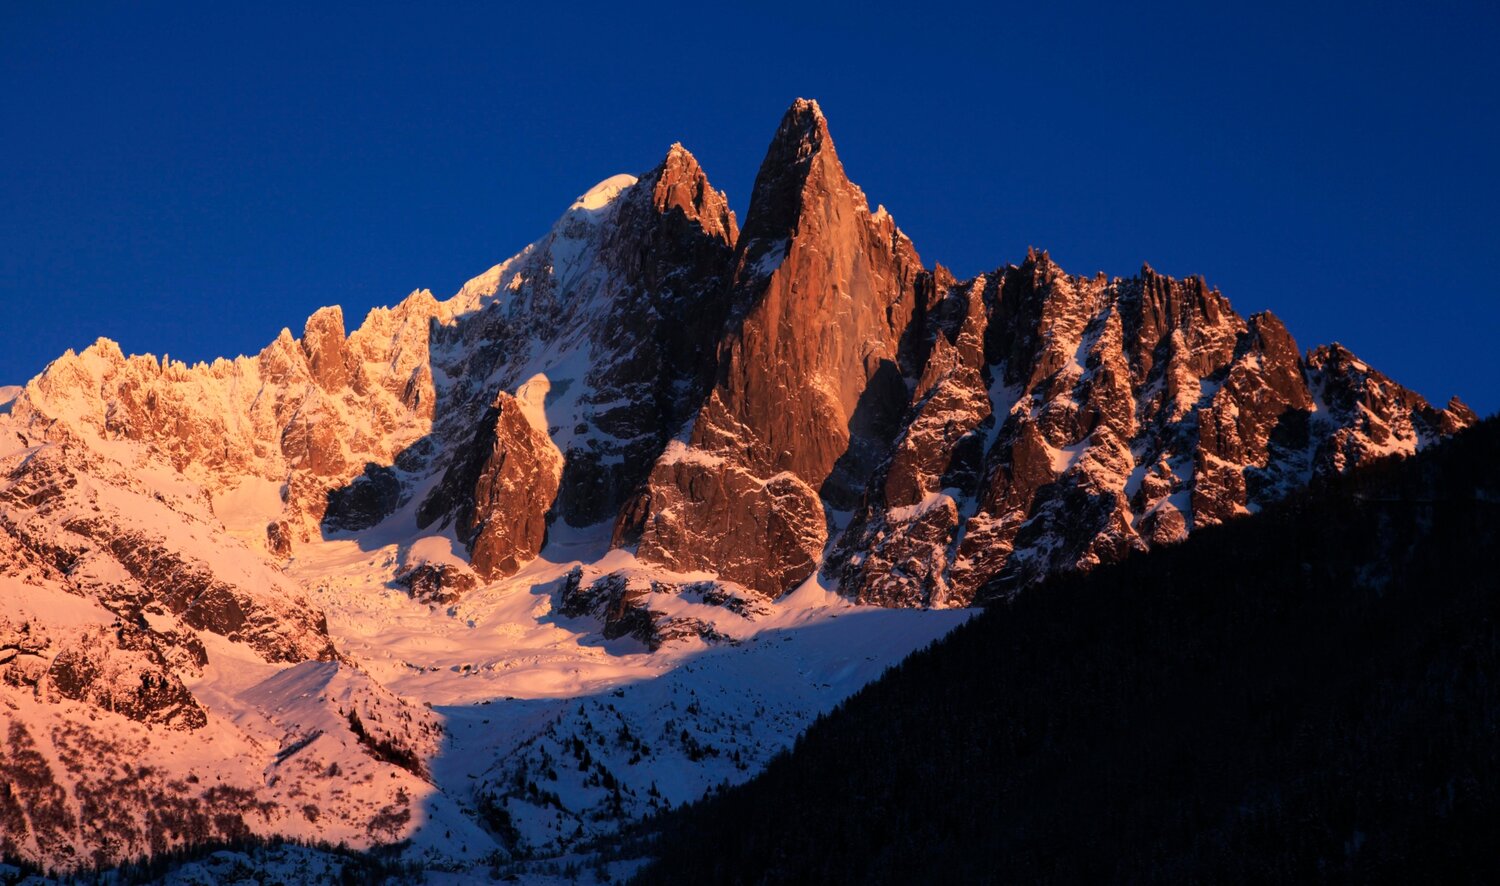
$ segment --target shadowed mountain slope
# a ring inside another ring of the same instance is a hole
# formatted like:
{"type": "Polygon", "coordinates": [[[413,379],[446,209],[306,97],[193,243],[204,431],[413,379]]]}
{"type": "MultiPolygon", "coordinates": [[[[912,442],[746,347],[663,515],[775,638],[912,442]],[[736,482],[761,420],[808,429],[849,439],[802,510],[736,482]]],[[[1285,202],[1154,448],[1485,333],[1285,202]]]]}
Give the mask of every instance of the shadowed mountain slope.
{"type": "Polygon", "coordinates": [[[1500,872],[1493,849],[1493,824],[1500,809],[1500,700],[1496,581],[1500,563],[1500,421],[1492,419],[1410,460],[1385,460],[1334,480],[1315,494],[1086,576],[1064,576],[1000,605],[893,669],[817,724],[756,780],[660,820],[656,861],[639,882],[1047,882],[1490,881],[1500,872]]]}

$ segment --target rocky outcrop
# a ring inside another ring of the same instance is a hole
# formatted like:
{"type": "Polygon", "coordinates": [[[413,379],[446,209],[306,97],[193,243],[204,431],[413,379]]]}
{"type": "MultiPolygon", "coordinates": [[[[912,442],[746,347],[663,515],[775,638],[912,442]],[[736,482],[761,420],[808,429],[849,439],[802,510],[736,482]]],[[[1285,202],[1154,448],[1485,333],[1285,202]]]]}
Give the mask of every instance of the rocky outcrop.
{"type": "Polygon", "coordinates": [[[732,642],[731,638],[706,619],[681,612],[669,612],[653,607],[667,605],[680,610],[683,603],[722,608],[742,619],[751,620],[766,613],[764,603],[734,593],[715,581],[668,582],[621,571],[606,573],[586,583],[582,567],[575,567],[566,577],[559,598],[558,612],[568,618],[595,617],[602,623],[602,635],[608,640],[629,636],[644,643],[651,652],[667,644],[691,638],[710,643],[732,642]]]}
{"type": "Polygon", "coordinates": [[[539,552],[546,537],[547,518],[561,481],[563,460],[543,428],[534,427],[517,398],[502,392],[476,428],[475,435],[458,460],[454,461],[419,513],[419,526],[427,526],[436,516],[452,512],[459,536],[470,551],[473,570],[487,580],[511,575],[539,552]]]}
{"type": "Polygon", "coordinates": [[[404,569],[397,574],[393,581],[398,586],[405,589],[413,599],[426,603],[438,605],[447,605],[455,602],[478,585],[478,580],[472,572],[456,564],[423,562],[404,569]]]}
{"type": "Polygon", "coordinates": [[[1378,455],[1403,454],[1473,421],[1461,403],[1439,411],[1334,346],[1303,356],[1281,322],[1266,312],[1244,319],[1199,278],[1176,281],[1146,267],[1134,278],[1072,277],[1043,253],[1032,252],[1023,263],[960,284],[935,273],[936,303],[923,322],[923,341],[931,342],[898,438],[824,567],[849,595],[881,605],[960,605],[1017,589],[1059,570],[1085,569],[1251,511],[1306,485],[1320,475],[1378,455]]]}
{"type": "Polygon", "coordinates": [[[160,490],[145,485],[129,468],[92,453],[81,444],[54,443],[12,457],[2,465],[7,471],[0,483],[0,525],[14,564],[28,582],[54,582],[97,602],[127,625],[139,625],[152,610],[169,614],[186,626],[246,643],[270,662],[334,657],[323,614],[308,603],[302,589],[252,551],[218,533],[205,503],[191,498],[173,500],[160,490]]]}
{"type": "Polygon", "coordinates": [[[763,479],[728,457],[711,455],[674,441],[653,469],[649,483],[623,513],[615,534],[618,543],[635,535],[641,559],[663,563],[678,571],[709,570],[770,597],[803,581],[816,570],[827,536],[821,499],[811,485],[787,471],[763,479]]]}
{"type": "Polygon", "coordinates": [[[863,193],[847,179],[817,104],[799,100],[786,114],[761,167],[735,255],[730,301],[733,313],[719,350],[715,384],[682,440],[658,460],[642,492],[625,510],[616,535],[621,543],[636,543],[639,557],[679,570],[709,569],[764,594],[777,596],[813,574],[827,537],[822,501],[851,504],[862,491],[866,473],[882,456],[907,395],[902,380],[902,337],[917,306],[916,281],[922,267],[913,247],[883,210],[871,213],[863,193]]]}
{"type": "Polygon", "coordinates": [[[88,627],[63,644],[52,659],[39,692],[45,697],[49,692],[140,721],[188,731],[207,724],[207,715],[178,676],[181,671],[194,672],[208,662],[202,644],[189,634],[162,638],[148,627],[116,624],[112,630],[103,626],[88,627]]]}
{"type": "Polygon", "coordinates": [[[266,551],[275,558],[285,559],[292,554],[292,542],[290,529],[286,521],[274,521],[266,525],[266,551]]]}
{"type": "Polygon", "coordinates": [[[1455,397],[1446,409],[1434,408],[1422,398],[1375,370],[1337,343],[1314,349],[1306,358],[1313,390],[1337,430],[1319,445],[1314,464],[1321,470],[1343,471],[1366,460],[1392,454],[1406,455],[1435,440],[1475,423],[1474,412],[1455,397]]]}

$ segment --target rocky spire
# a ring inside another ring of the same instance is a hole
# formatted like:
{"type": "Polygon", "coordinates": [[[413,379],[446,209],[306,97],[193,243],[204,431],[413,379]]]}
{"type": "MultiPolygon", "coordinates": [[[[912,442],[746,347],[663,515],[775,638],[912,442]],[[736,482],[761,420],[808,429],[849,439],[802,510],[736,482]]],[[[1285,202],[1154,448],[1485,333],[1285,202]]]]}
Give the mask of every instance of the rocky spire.
{"type": "Polygon", "coordinates": [[[653,207],[660,213],[681,212],[687,219],[697,222],[705,234],[733,246],[738,238],[737,220],[724,193],[714,189],[695,157],[679,143],[674,143],[660,165],[644,176],[641,181],[650,188],[653,207]]]}
{"type": "Polygon", "coordinates": [[[922,269],[914,249],[887,214],[872,215],[863,193],[847,179],[817,103],[799,99],[787,110],[762,163],[737,251],[730,300],[734,314],[718,353],[717,379],[686,440],[661,458],[645,490],[620,523],[619,541],[639,538],[638,555],[679,569],[726,568],[725,576],[774,597],[811,575],[827,537],[821,497],[847,508],[858,496],[869,471],[887,447],[907,395],[899,359],[902,338],[917,307],[916,280],[922,269]]]}
{"type": "Polygon", "coordinates": [[[335,391],[348,384],[352,376],[346,344],[344,320],[341,306],[322,307],[308,318],[301,343],[314,379],[327,390],[335,391]]]}

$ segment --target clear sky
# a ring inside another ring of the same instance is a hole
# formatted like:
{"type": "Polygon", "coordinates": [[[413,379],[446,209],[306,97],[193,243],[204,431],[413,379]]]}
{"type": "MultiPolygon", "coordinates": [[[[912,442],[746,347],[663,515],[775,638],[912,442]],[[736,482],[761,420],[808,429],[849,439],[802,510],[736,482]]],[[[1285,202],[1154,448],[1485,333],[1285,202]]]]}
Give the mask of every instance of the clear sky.
{"type": "Polygon", "coordinates": [[[1439,403],[1455,392],[1486,414],[1500,409],[1500,374],[1493,363],[1500,316],[1496,206],[1500,204],[1500,6],[1493,3],[1227,5],[1197,2],[1145,10],[1128,3],[941,4],[679,3],[652,7],[579,3],[457,4],[433,14],[418,3],[306,12],[301,5],[5,2],[0,13],[0,384],[25,381],[61,351],[109,335],[126,348],[193,360],[253,352],[323,304],[342,304],[352,327],[367,310],[425,286],[441,297],[540,235],[575,196],[609,174],[648,170],[680,139],[743,215],[754,174],[781,113],[795,96],[819,98],[850,176],[912,236],[923,258],[967,275],[1020,260],[1034,244],[1075,274],[1131,275],[1145,262],[1170,275],[1202,274],[1244,313],[1273,309],[1305,348],[1334,339],[1439,403]]]}

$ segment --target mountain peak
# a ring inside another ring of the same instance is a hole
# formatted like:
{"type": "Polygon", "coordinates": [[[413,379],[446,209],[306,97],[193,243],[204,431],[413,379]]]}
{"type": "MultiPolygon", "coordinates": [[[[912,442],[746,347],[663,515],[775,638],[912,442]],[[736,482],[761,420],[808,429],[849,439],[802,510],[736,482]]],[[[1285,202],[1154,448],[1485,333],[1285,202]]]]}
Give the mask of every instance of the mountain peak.
{"type": "Polygon", "coordinates": [[[663,161],[654,169],[642,177],[650,185],[652,202],[658,212],[667,213],[674,209],[680,210],[689,220],[695,221],[707,232],[721,237],[732,246],[738,235],[738,222],[725,194],[713,188],[697,159],[679,142],[671,145],[663,161]]]}
{"type": "Polygon", "coordinates": [[[440,303],[425,289],[347,329],[343,310],[326,306],[252,356],[205,365],[127,356],[109,339],[56,359],[20,393],[0,387],[0,699],[7,721],[0,845],[42,866],[102,865],[203,839],[277,835],[368,844],[411,840],[413,859],[467,859],[569,852],[639,817],[759,768],[815,714],[924,638],[903,633],[907,617],[841,619],[841,597],[892,607],[958,607],[1008,596],[1052,574],[1090,569],[1256,510],[1358,463],[1414,451],[1475,421],[1458,399],[1439,411],[1335,345],[1304,357],[1270,313],[1243,318],[1200,279],[1072,277],[1043,250],[965,282],[923,265],[910,239],[846,177],[818,103],[799,98],[773,131],[740,238],[728,202],[681,143],[582,193],[547,232],[440,303]],[[573,694],[552,729],[444,729],[423,698],[448,705],[573,694]],[[598,736],[595,697],[608,690],[618,741],[582,769],[552,765],[598,736]],[[663,700],[695,688],[706,710],[691,706],[659,741],[663,700]],[[632,685],[690,659],[695,665],[668,684],[632,685]],[[817,691],[793,670],[836,674],[817,691]],[[379,686],[370,673],[391,675],[407,700],[379,686]],[[546,803],[528,773],[547,772],[546,803]],[[783,647],[786,627],[812,630],[783,647]]]}
{"type": "Polygon", "coordinates": [[[745,225],[745,253],[753,261],[758,260],[765,251],[775,249],[799,228],[803,207],[810,202],[806,195],[816,192],[828,193],[850,191],[857,194],[856,205],[868,211],[863,194],[848,180],[835,150],[826,119],[815,101],[798,98],[786,111],[770,144],[756,177],[745,225]]]}
{"type": "Polygon", "coordinates": [[[775,152],[779,146],[784,150],[790,149],[791,156],[798,158],[813,155],[825,146],[832,148],[832,143],[826,118],[815,100],[797,98],[784,114],[770,150],[775,152]]]}
{"type": "Polygon", "coordinates": [[[813,99],[802,98],[798,97],[790,106],[784,116],[784,121],[791,119],[801,120],[813,125],[822,125],[826,130],[826,119],[817,101],[813,99]]]}

